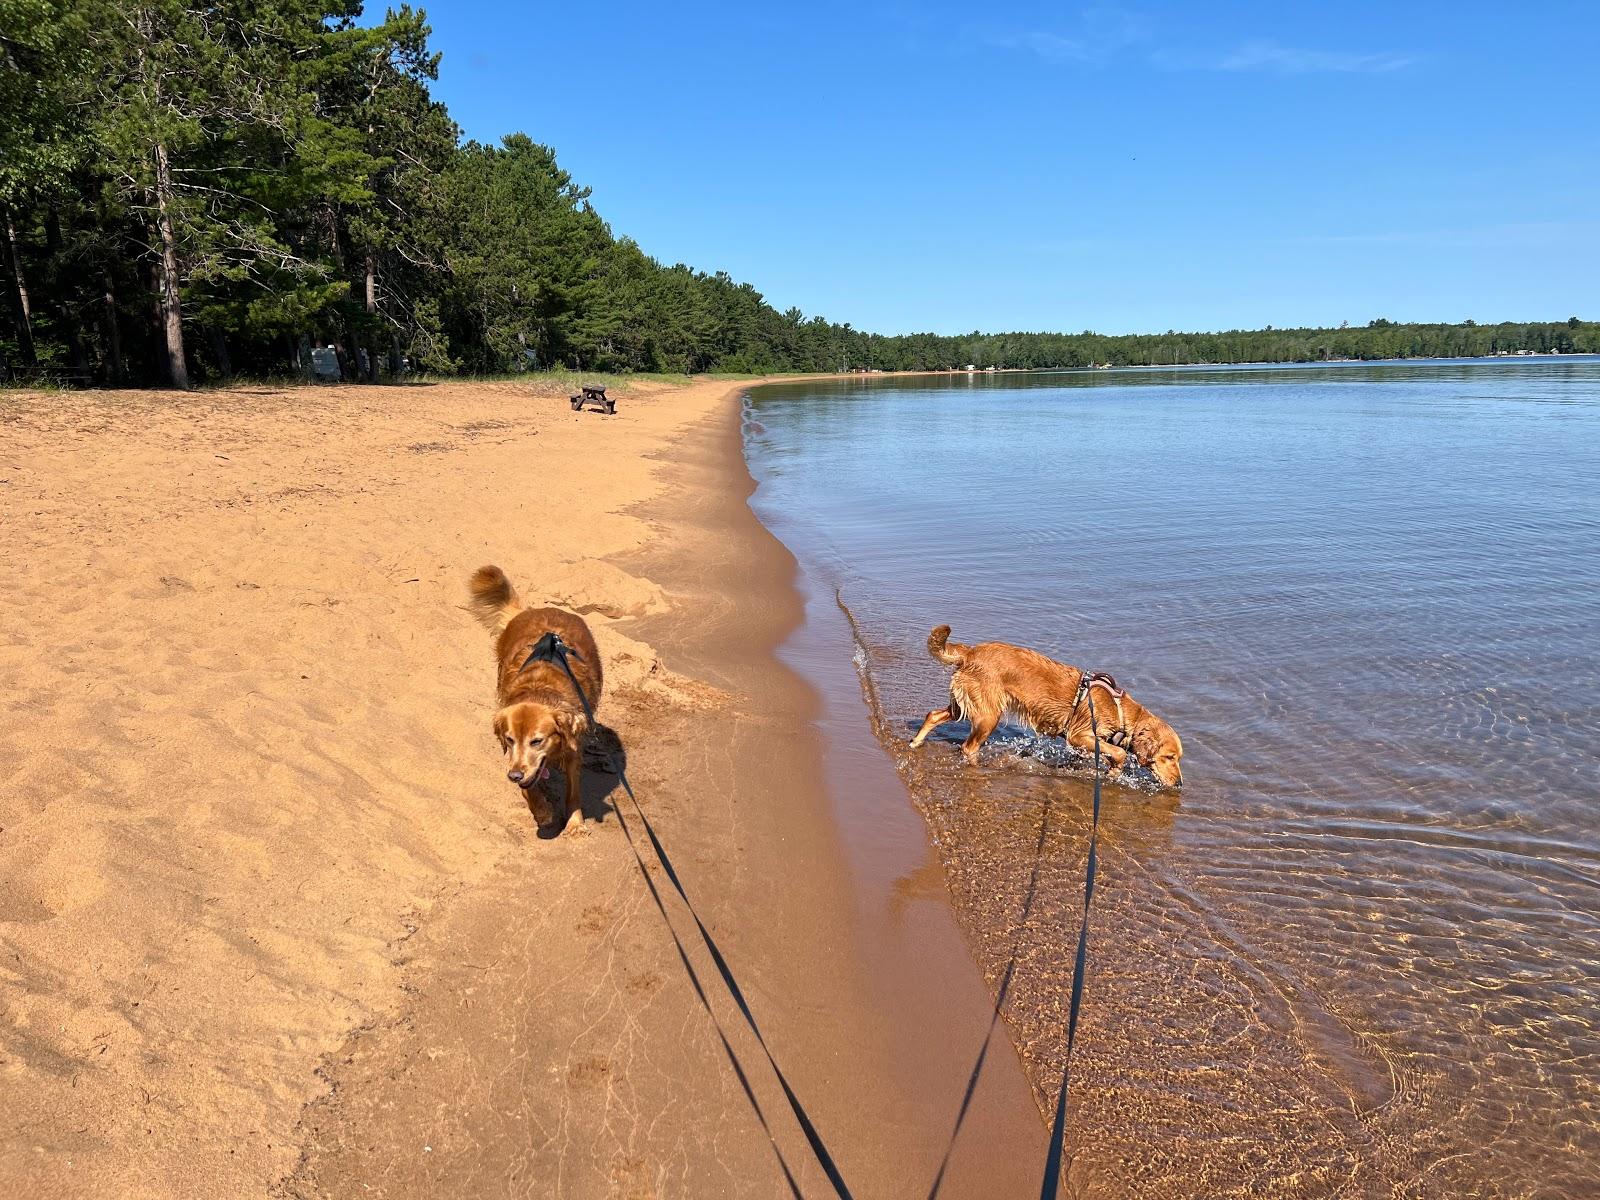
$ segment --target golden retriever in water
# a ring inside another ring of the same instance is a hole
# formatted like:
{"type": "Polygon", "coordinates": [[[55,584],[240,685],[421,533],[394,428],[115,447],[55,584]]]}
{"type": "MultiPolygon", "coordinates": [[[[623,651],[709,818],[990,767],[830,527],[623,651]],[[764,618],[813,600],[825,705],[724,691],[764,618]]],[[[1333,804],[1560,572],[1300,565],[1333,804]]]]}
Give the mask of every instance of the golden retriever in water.
{"type": "Polygon", "coordinates": [[[493,720],[494,734],[506,758],[508,779],[530,793],[545,779],[552,762],[563,772],[566,797],[565,832],[581,829],[584,818],[581,801],[582,744],[590,726],[582,704],[560,662],[528,661],[533,646],[548,632],[555,632],[573,653],[569,658],[571,669],[592,706],[598,707],[603,683],[599,653],[587,624],[580,617],[556,608],[526,608],[501,568],[486,565],[475,572],[469,584],[471,609],[496,637],[498,709],[493,720]]]}
{"type": "Polygon", "coordinates": [[[950,626],[941,625],[931,631],[927,645],[932,656],[957,668],[950,683],[950,704],[929,714],[910,745],[915,749],[940,724],[966,718],[972,730],[962,745],[967,762],[976,764],[980,747],[1007,713],[1015,716],[1041,734],[1064,737],[1072,747],[1092,754],[1098,729],[1101,752],[1119,772],[1132,754],[1167,788],[1181,785],[1182,744],[1174,729],[1119,689],[1108,675],[1090,675],[1031,650],[999,642],[965,645],[949,642],[950,626]],[[1092,726],[1087,695],[1088,688],[1094,689],[1095,719],[1092,726]]]}

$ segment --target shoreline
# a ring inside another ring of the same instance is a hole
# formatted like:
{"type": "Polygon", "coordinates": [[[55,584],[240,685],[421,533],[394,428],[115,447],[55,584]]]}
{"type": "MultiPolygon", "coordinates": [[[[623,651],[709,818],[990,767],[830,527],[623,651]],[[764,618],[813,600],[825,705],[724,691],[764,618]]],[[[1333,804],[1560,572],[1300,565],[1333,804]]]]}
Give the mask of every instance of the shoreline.
{"type": "Polygon", "coordinates": [[[1001,1027],[979,1077],[969,1079],[993,1015],[993,1002],[946,892],[933,849],[904,785],[873,735],[852,661],[853,646],[832,603],[751,503],[758,487],[745,458],[743,398],[756,383],[729,391],[726,412],[707,418],[694,455],[677,459],[667,474],[674,495],[655,509],[671,525],[695,530],[688,545],[671,541],[623,561],[662,582],[674,611],[636,622],[643,636],[667,648],[674,666],[754,700],[754,721],[734,741],[725,776],[741,834],[726,946],[748,964],[758,989],[774,999],[758,1013],[765,1028],[791,1050],[779,1059],[798,1087],[803,1070],[815,1072],[813,1093],[800,1088],[856,1194],[923,1197],[948,1153],[943,1185],[949,1195],[1026,1193],[1037,1186],[1046,1133],[1018,1059],[1001,1027]],[[914,844],[891,853],[867,843],[882,819],[859,820],[866,811],[888,812],[914,844]],[[958,1140],[950,1132],[969,1082],[974,1090],[958,1140]],[[718,551],[726,556],[709,577],[702,565],[718,551]]]}
{"type": "MultiPolygon", "coordinates": [[[[793,557],[753,514],[738,415],[747,383],[733,387],[656,455],[662,492],[630,512],[652,529],[649,546],[613,558],[617,567],[662,589],[667,607],[626,621],[626,634],[658,649],[662,670],[710,691],[702,700],[629,713],[617,729],[629,746],[629,773],[695,903],[723,950],[777,1059],[850,1186],[860,1194],[922,1196],[935,1170],[971,1062],[914,1049],[907,1065],[905,1032],[881,1006],[882,972],[905,966],[904,954],[873,970],[861,941],[856,896],[818,766],[825,748],[815,728],[823,699],[775,654],[805,620],[793,557]]],[[[588,1130],[558,1155],[531,1153],[523,1120],[535,1095],[519,1085],[500,1088],[452,1120],[472,1125],[470,1157],[394,1163],[406,1133],[426,1125],[428,1103],[394,1103],[395,1087],[427,1098],[458,1093],[492,1068],[497,1046],[529,1037],[523,1020],[498,1020],[499,1036],[459,1032],[464,1007],[450,995],[471,987],[475,1012],[514,1002],[527,982],[517,973],[476,975],[512,896],[532,885],[539,864],[514,862],[496,883],[425,932],[418,958],[433,960],[414,980],[422,1002],[354,1051],[333,1075],[336,1101],[308,1110],[311,1152],[286,1189],[290,1197],[339,1196],[359,1181],[395,1197],[472,1190],[514,1175],[531,1194],[771,1196],[786,1190],[773,1144],[806,1195],[830,1190],[756,1045],[721,986],[685,910],[669,896],[670,917],[755,1097],[742,1097],[705,1014],[696,1007],[659,912],[647,903],[620,845],[612,855],[614,894],[634,893],[621,937],[661,989],[649,1001],[682,1042],[671,1070],[646,1081],[641,1060],[620,1066],[614,1030],[556,1022],[525,1052],[524,1076],[540,1080],[606,1070],[606,1088],[560,1096],[558,1124],[588,1130]],[[627,1090],[628,1135],[584,1145],[617,1102],[614,1089],[627,1090]],[[660,1149],[709,1126],[718,1134],[662,1164],[660,1149]]],[[[1020,1070],[997,1052],[982,1086],[972,1115],[947,1175],[951,1195],[980,1194],[992,1182],[1033,1184],[1044,1136],[1020,1070]]],[[[962,976],[953,994],[932,997],[932,1009],[961,1009],[976,1048],[989,1005],[978,971],[952,920],[943,932],[942,964],[962,976]]],[[[644,1029],[654,1064],[668,1033],[644,1029]]],[[[886,770],[897,803],[907,805],[899,780],[886,770]]]]}
{"type": "MultiPolygon", "coordinates": [[[[762,1111],[751,1109],[619,834],[614,775],[586,773],[587,835],[546,842],[500,773],[486,730],[492,676],[482,634],[460,610],[467,571],[496,560],[527,593],[586,612],[607,663],[601,722],[616,729],[637,790],[746,991],[770,1044],[851,1184],[866,1194],[923,1194],[989,1015],[987,991],[945,905],[925,906],[901,945],[864,931],[863,904],[834,824],[816,694],[773,655],[803,618],[794,560],[750,511],[737,399],[753,385],[630,386],[615,418],[599,418],[517,385],[243,390],[237,394],[91,393],[7,398],[3,493],[26,515],[2,535],[8,560],[23,564],[3,615],[23,634],[0,649],[16,719],[0,751],[17,784],[0,797],[0,939],[9,993],[0,1018],[0,1183],[30,1196],[74,1195],[108,1187],[127,1197],[366,1194],[773,1195],[785,1189],[774,1141],[807,1194],[825,1182],[681,911],[668,907],[762,1111]]],[[[994,1053],[946,1182],[1035,1177],[1043,1135],[1013,1054],[994,1053]]]]}

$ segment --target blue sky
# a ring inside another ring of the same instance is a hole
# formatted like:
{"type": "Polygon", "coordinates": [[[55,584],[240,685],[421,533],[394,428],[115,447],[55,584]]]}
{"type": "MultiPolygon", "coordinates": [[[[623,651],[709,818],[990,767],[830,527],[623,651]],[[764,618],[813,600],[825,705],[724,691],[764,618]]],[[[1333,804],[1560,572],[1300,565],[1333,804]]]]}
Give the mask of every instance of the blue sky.
{"type": "Polygon", "coordinates": [[[552,146],[618,234],[633,236],[650,255],[751,281],[773,303],[881,332],[1037,329],[1125,332],[1420,320],[1600,318],[1600,3],[1144,3],[1138,4],[610,3],[444,0],[426,7],[443,60],[437,91],[469,137],[490,141],[519,129],[552,146]]]}

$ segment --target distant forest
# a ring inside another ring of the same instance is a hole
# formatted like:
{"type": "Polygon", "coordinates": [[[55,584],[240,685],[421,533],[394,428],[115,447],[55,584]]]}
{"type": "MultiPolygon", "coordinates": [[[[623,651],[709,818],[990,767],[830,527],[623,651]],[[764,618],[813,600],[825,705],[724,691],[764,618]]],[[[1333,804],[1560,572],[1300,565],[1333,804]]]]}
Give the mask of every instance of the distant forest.
{"type": "Polygon", "coordinates": [[[360,25],[361,4],[333,0],[0,0],[0,217],[8,319],[0,322],[0,378],[182,386],[244,374],[277,377],[309,369],[310,346],[335,346],[348,374],[373,381],[404,372],[496,374],[561,366],[589,371],[744,372],[1059,367],[1600,351],[1600,325],[1588,322],[1416,325],[1376,321],[1362,327],[1116,336],[1038,333],[882,336],[770,306],[750,284],[653,259],[631,240],[614,234],[548,148],[519,133],[494,146],[467,141],[429,88],[439,69],[423,14],[401,5],[377,25],[360,25]]]}

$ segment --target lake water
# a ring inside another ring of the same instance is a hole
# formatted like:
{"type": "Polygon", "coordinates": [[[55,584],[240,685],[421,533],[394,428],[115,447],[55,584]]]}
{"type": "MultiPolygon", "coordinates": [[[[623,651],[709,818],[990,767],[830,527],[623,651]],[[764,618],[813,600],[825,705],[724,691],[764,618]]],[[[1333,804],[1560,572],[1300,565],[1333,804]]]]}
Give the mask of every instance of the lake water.
{"type": "MultiPolygon", "coordinates": [[[[896,764],[937,848],[959,917],[1043,1107],[1054,1100],[1081,892],[1088,784],[1056,748],[1010,730],[990,743],[976,771],[958,763],[959,725],[914,753],[904,745],[925,712],[942,705],[948,672],[923,649],[931,625],[951,623],[956,641],[1011,640],[1116,678],[1181,732],[1186,750],[1181,794],[1108,787],[1085,1013],[1071,1101],[1072,1180],[1087,1195],[1597,1196],[1600,1181],[1600,359],[855,379],[764,387],[752,392],[745,435],[759,514],[800,559],[818,620],[835,595],[853,620],[866,701],[850,697],[896,764]]],[[[874,871],[874,813],[841,808],[863,873],[874,871]]]]}

